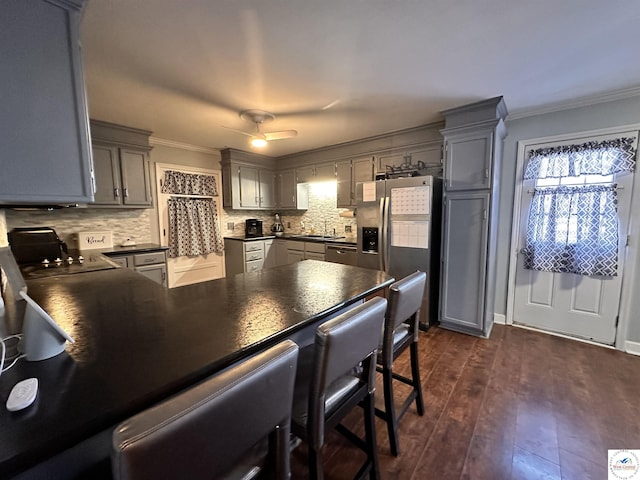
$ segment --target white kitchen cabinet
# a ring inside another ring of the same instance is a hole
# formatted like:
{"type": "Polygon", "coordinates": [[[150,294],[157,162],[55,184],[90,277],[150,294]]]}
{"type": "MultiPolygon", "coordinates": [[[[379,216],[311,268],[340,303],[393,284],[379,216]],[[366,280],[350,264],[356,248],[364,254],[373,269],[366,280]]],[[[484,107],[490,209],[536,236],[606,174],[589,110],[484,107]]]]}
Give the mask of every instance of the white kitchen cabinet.
{"type": "Polygon", "coordinates": [[[91,158],[88,116],[79,37],[79,31],[83,2],[79,0],[52,1],[38,0],[3,0],[0,9],[0,90],[2,98],[2,114],[0,118],[0,144],[2,148],[0,174],[0,204],[66,204],[87,203],[93,200],[93,168],[91,158]]]}

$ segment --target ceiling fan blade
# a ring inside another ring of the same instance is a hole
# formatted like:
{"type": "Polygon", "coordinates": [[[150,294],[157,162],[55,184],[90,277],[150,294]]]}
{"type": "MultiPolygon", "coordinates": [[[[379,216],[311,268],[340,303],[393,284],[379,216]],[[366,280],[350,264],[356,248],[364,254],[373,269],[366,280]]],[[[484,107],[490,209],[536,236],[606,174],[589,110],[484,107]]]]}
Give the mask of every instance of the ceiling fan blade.
{"type": "Polygon", "coordinates": [[[296,130],[282,130],[284,131],[269,132],[265,132],[264,135],[267,141],[296,137],[298,133],[296,130]]]}
{"type": "Polygon", "coordinates": [[[221,127],[232,131],[238,133],[251,137],[255,135],[255,133],[251,133],[234,129],[223,125],[221,125],[221,127]]]}

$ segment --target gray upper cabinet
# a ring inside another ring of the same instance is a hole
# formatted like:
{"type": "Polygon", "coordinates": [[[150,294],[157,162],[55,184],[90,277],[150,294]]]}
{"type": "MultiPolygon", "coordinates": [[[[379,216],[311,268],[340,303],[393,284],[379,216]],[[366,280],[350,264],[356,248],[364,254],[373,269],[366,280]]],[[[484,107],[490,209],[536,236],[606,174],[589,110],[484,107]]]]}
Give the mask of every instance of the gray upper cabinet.
{"type": "Polygon", "coordinates": [[[329,163],[302,166],[296,168],[297,182],[300,183],[321,182],[335,180],[336,176],[335,163],[331,162],[329,163]]]}
{"type": "Polygon", "coordinates": [[[507,112],[502,96],[443,112],[446,124],[442,132],[445,146],[443,212],[440,305],[440,327],[475,335],[488,336],[493,324],[495,301],[496,253],[499,194],[497,178],[499,174],[503,140],[506,133],[504,122],[507,112]]]}
{"type": "Polygon", "coordinates": [[[146,208],[153,206],[151,190],[150,171],[148,153],[150,149],[149,140],[150,132],[138,129],[92,120],[91,124],[92,132],[92,148],[95,168],[96,190],[93,206],[100,207],[146,208]]]}
{"type": "Polygon", "coordinates": [[[0,144],[2,148],[2,172],[0,176],[0,204],[29,204],[87,203],[93,200],[92,168],[86,100],[79,41],[79,28],[82,2],[78,0],[3,0],[0,21],[0,88],[2,99],[2,114],[0,118],[0,144]]]}
{"type": "Polygon", "coordinates": [[[295,170],[287,170],[279,173],[278,176],[278,206],[282,208],[288,208],[295,209],[297,205],[296,196],[296,189],[297,185],[296,178],[296,174],[295,170]]]}
{"type": "Polygon", "coordinates": [[[248,210],[273,209],[277,207],[277,194],[279,186],[275,170],[271,165],[273,159],[233,149],[223,149],[221,153],[223,204],[225,208],[241,209],[248,210]],[[259,161],[268,165],[258,165],[259,161]]]}
{"type": "Polygon", "coordinates": [[[237,170],[239,185],[239,208],[251,209],[274,208],[276,205],[275,197],[276,187],[276,174],[272,171],[249,166],[238,165],[237,170]]]}
{"type": "Polygon", "coordinates": [[[278,208],[303,210],[308,209],[308,185],[304,184],[298,184],[296,180],[296,174],[295,170],[285,170],[278,173],[277,178],[277,189],[278,187],[277,204],[278,208]]]}
{"type": "Polygon", "coordinates": [[[356,204],[355,187],[358,182],[372,181],[374,178],[374,162],[373,157],[368,156],[362,158],[343,161],[336,163],[337,193],[337,207],[342,208],[353,208],[356,204]]]}
{"type": "Polygon", "coordinates": [[[336,163],[337,194],[337,207],[342,208],[350,208],[352,204],[352,180],[351,182],[352,165],[350,160],[336,163]]]}
{"type": "Polygon", "coordinates": [[[117,147],[105,145],[93,144],[92,146],[96,183],[95,203],[105,205],[112,205],[116,206],[121,204],[120,194],[121,192],[120,178],[119,155],[117,147]]]}
{"type": "Polygon", "coordinates": [[[450,133],[446,138],[445,147],[445,169],[447,173],[445,188],[449,190],[460,190],[483,189],[491,188],[491,175],[493,160],[492,150],[493,140],[493,130],[490,128],[486,130],[456,133],[450,133]]]}

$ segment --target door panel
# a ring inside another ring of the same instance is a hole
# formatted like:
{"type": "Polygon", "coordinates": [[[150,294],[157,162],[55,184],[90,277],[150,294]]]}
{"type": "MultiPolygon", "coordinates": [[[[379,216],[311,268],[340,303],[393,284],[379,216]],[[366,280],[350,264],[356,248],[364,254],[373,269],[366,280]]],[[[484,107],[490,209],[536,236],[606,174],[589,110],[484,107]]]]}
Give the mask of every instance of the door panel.
{"type": "Polygon", "coordinates": [[[445,216],[443,224],[446,231],[443,237],[446,241],[443,246],[442,285],[448,286],[441,292],[441,321],[469,327],[475,330],[482,329],[483,321],[487,241],[486,214],[489,202],[489,193],[475,193],[473,194],[448,194],[445,198],[445,216]],[[479,244],[469,249],[469,238],[474,238],[479,244]]]}
{"type": "MultiPolygon", "coordinates": [[[[620,244],[618,248],[618,275],[614,277],[588,276],[569,273],[542,272],[523,269],[523,256],[519,254],[516,269],[514,299],[514,323],[519,324],[611,345],[615,342],[617,320],[624,268],[625,248],[625,241],[628,228],[630,203],[633,180],[632,174],[619,175],[615,180],[618,185],[618,207],[620,244]]],[[[525,245],[529,206],[532,198],[533,181],[525,181],[521,200],[520,239],[520,249],[525,245]]]]}
{"type": "MultiPolygon", "coordinates": [[[[225,275],[224,255],[219,255],[211,253],[194,257],[185,256],[173,258],[167,258],[167,281],[169,288],[197,283],[224,277],[225,275]]],[[[158,214],[160,238],[160,243],[168,246],[169,238],[169,226],[167,201],[170,195],[161,193],[161,187],[160,183],[164,177],[164,170],[180,171],[186,173],[205,174],[214,175],[217,185],[221,185],[221,171],[197,168],[187,168],[180,165],[156,164],[156,176],[158,184],[157,190],[158,202],[158,214]]],[[[222,219],[222,199],[220,195],[214,198],[218,215],[218,219],[222,219]]]]}

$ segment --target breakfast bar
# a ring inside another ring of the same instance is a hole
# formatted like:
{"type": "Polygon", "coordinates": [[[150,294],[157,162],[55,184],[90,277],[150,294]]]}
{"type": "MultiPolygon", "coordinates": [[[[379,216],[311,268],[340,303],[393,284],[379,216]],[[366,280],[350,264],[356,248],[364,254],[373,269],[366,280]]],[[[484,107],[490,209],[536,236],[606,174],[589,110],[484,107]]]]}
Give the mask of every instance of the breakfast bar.
{"type": "MultiPolygon", "coordinates": [[[[0,409],[0,477],[9,478],[45,462],[113,427],[126,418],[211,375],[238,361],[287,338],[302,344],[312,342],[314,328],[323,321],[389,286],[394,280],[384,272],[325,262],[308,260],[293,264],[168,290],[128,269],[120,269],[32,280],[28,282],[28,292],[75,340],[61,355],[39,362],[20,361],[0,378],[0,396],[6,399],[13,385],[24,378],[37,377],[40,385],[38,396],[33,405],[18,413],[0,409]]],[[[19,332],[18,313],[12,319],[10,311],[5,319],[7,334],[19,332]]]]}

